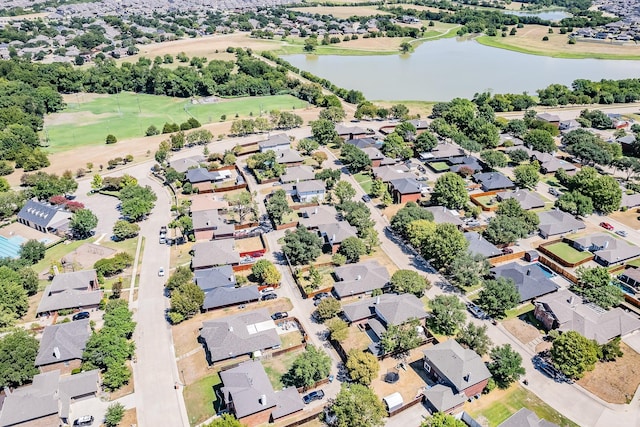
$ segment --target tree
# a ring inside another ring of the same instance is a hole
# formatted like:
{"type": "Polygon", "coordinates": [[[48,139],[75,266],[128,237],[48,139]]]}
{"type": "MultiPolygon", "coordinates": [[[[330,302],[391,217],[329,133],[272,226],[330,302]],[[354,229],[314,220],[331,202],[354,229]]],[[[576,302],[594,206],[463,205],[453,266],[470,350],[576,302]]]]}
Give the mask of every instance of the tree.
{"type": "Polygon", "coordinates": [[[489,349],[491,346],[491,340],[487,334],[488,327],[485,325],[477,326],[470,321],[466,326],[461,328],[456,337],[459,344],[474,351],[482,356],[488,353],[489,349]]]}
{"type": "Polygon", "coordinates": [[[555,143],[552,136],[548,131],[541,129],[532,129],[524,136],[524,140],[525,144],[531,148],[531,149],[545,153],[551,153],[557,150],[555,143]]]}
{"type": "Polygon", "coordinates": [[[518,380],[521,376],[525,374],[525,370],[522,366],[522,356],[512,348],[510,344],[506,344],[501,346],[495,347],[490,351],[491,362],[488,364],[488,368],[494,380],[499,387],[505,389],[512,383],[518,380]]]}
{"type": "Polygon", "coordinates": [[[347,201],[351,200],[356,195],[356,191],[350,183],[346,181],[340,180],[335,184],[334,189],[334,194],[338,197],[340,205],[347,201]]]}
{"type": "Polygon", "coordinates": [[[507,164],[508,158],[503,152],[495,150],[485,150],[480,153],[481,158],[490,168],[494,169],[498,167],[505,167],[507,164]]]}
{"type": "Polygon", "coordinates": [[[80,238],[85,238],[89,236],[98,223],[98,218],[91,210],[87,209],[80,209],[74,213],[71,219],[70,223],[70,227],[73,233],[80,238]]]}
{"type": "Polygon", "coordinates": [[[287,201],[286,194],[285,190],[281,189],[277,189],[271,196],[267,201],[266,206],[266,210],[268,215],[269,215],[276,225],[282,225],[284,216],[292,212],[292,210],[289,206],[287,201]]]}
{"type": "Polygon", "coordinates": [[[593,213],[594,210],[593,203],[590,197],[584,195],[577,191],[564,192],[555,202],[555,206],[561,210],[579,216],[587,216],[593,213]]]}
{"type": "Polygon", "coordinates": [[[146,129],[145,134],[147,136],[151,136],[158,135],[161,133],[159,129],[154,125],[151,125],[146,129]]]}
{"type": "Polygon", "coordinates": [[[405,352],[417,347],[420,343],[420,338],[418,335],[418,329],[420,326],[420,322],[416,319],[411,319],[400,325],[389,325],[386,330],[382,335],[380,343],[384,354],[395,352],[405,352]]]}
{"type": "Polygon", "coordinates": [[[572,286],[572,290],[583,296],[586,299],[596,304],[605,309],[608,309],[619,304],[623,301],[623,294],[621,289],[611,283],[611,277],[607,268],[603,267],[597,267],[591,268],[579,267],[576,271],[578,278],[578,283],[572,286]]]}
{"type": "Polygon", "coordinates": [[[281,278],[281,274],[272,262],[265,259],[261,259],[254,263],[251,269],[253,275],[260,283],[264,283],[270,285],[276,285],[280,283],[281,278]]]}
{"type": "Polygon", "coordinates": [[[346,117],[346,113],[344,111],[341,106],[330,106],[320,112],[319,117],[320,119],[324,119],[329,120],[334,123],[337,123],[341,121],[346,117]]]}
{"type": "Polygon", "coordinates": [[[458,175],[452,172],[447,172],[438,178],[435,184],[431,197],[432,204],[441,205],[449,209],[459,209],[465,206],[469,199],[468,193],[466,187],[465,181],[458,175]]]}
{"type": "Polygon", "coordinates": [[[491,317],[499,319],[504,318],[507,310],[514,308],[520,301],[520,295],[515,285],[514,281],[510,278],[500,277],[494,280],[489,280],[485,282],[484,287],[480,292],[478,301],[478,305],[491,317]]]}
{"type": "Polygon", "coordinates": [[[323,322],[336,316],[342,309],[340,302],[336,299],[332,297],[328,297],[321,300],[317,307],[316,312],[316,316],[319,320],[323,322]]]}
{"type": "Polygon", "coordinates": [[[356,263],[360,260],[360,256],[365,254],[367,251],[364,242],[359,238],[355,236],[350,236],[343,240],[338,251],[339,253],[343,255],[347,258],[347,262],[352,263],[356,263]]]}
{"type": "Polygon", "coordinates": [[[536,186],[540,178],[540,176],[538,172],[539,168],[534,164],[530,164],[526,165],[521,165],[514,168],[515,183],[520,187],[532,189],[536,186]]]}
{"type": "Polygon", "coordinates": [[[526,150],[520,149],[517,149],[509,151],[508,155],[510,159],[513,163],[519,164],[529,159],[529,155],[526,150]]]}
{"type": "Polygon", "coordinates": [[[407,237],[406,232],[408,224],[415,220],[421,219],[426,220],[433,221],[434,218],[432,213],[422,208],[414,202],[407,202],[404,207],[399,210],[393,217],[391,221],[391,226],[394,231],[406,238],[407,237]]]}
{"type": "Polygon", "coordinates": [[[432,221],[424,219],[420,219],[409,222],[407,225],[404,232],[406,239],[410,242],[413,247],[418,249],[423,247],[428,238],[432,235],[436,228],[436,224],[432,221]]]}
{"type": "Polygon", "coordinates": [[[431,151],[438,145],[438,141],[436,137],[430,131],[425,131],[418,135],[413,145],[414,155],[418,156],[422,153],[431,151]]]}
{"type": "Polygon", "coordinates": [[[465,306],[456,295],[439,295],[429,301],[432,316],[428,320],[429,327],[438,334],[452,336],[463,326],[466,318],[465,311],[465,306]]]}
{"type": "Polygon", "coordinates": [[[118,220],[114,225],[113,230],[113,234],[116,239],[120,240],[124,240],[130,238],[135,237],[139,234],[140,228],[137,224],[133,223],[123,220],[118,220]]]}
{"type": "Polygon", "coordinates": [[[403,54],[407,54],[413,52],[414,48],[413,47],[410,43],[405,41],[400,44],[400,52],[403,54]]]}
{"type": "Polygon", "coordinates": [[[229,414],[223,414],[214,420],[210,423],[205,426],[207,427],[245,427],[244,424],[240,423],[233,415],[229,414]]]}
{"type": "Polygon", "coordinates": [[[243,191],[235,196],[225,196],[225,198],[232,206],[233,212],[238,215],[238,219],[240,223],[243,223],[247,217],[250,214],[257,218],[257,211],[258,213],[257,205],[254,199],[255,194],[253,194],[248,191],[243,191]]]}
{"type": "Polygon", "coordinates": [[[613,176],[602,176],[595,168],[585,166],[581,170],[568,180],[567,186],[571,190],[577,191],[585,196],[590,197],[593,203],[594,209],[603,213],[607,214],[619,209],[622,195],[620,186],[613,176]]]}
{"type": "Polygon", "coordinates": [[[114,135],[110,134],[108,136],[107,134],[106,141],[105,139],[106,144],[113,144],[117,142],[117,138],[114,135]]]}
{"type": "Polygon", "coordinates": [[[428,237],[421,249],[421,253],[426,260],[430,260],[433,267],[437,269],[441,269],[445,267],[461,253],[466,252],[469,244],[463,234],[454,224],[446,223],[441,223],[436,225],[434,232],[428,237]]]}
{"type": "Polygon", "coordinates": [[[620,344],[621,340],[620,336],[619,336],[606,343],[599,347],[599,359],[606,362],[614,361],[618,358],[623,356],[624,354],[620,348],[620,344]]]}
{"type": "Polygon", "coordinates": [[[154,206],[157,199],[157,197],[150,186],[142,187],[136,184],[134,185],[128,185],[121,189],[119,194],[119,198],[121,201],[121,212],[123,216],[137,222],[150,213],[154,206]]]}
{"type": "Polygon", "coordinates": [[[35,365],[35,361],[38,351],[39,343],[31,334],[22,329],[18,329],[3,336],[0,340],[0,386],[5,387],[16,387],[24,384],[30,381],[39,372],[35,365]]]}
{"type": "Polygon", "coordinates": [[[304,44],[304,48],[305,52],[312,52],[316,49],[317,45],[317,37],[308,37],[307,39],[306,37],[304,44]]]}
{"type": "Polygon", "coordinates": [[[386,412],[381,400],[378,398],[371,388],[360,384],[343,384],[340,391],[333,402],[330,408],[331,412],[336,416],[336,427],[380,427],[384,424],[383,420],[386,415],[386,412]]]}
{"type": "Polygon", "coordinates": [[[410,158],[413,152],[408,143],[404,140],[402,136],[395,132],[390,133],[392,134],[387,135],[381,148],[382,153],[391,158],[395,158],[406,159],[410,158]]]}
{"type": "Polygon", "coordinates": [[[328,377],[331,366],[331,359],[325,352],[312,345],[308,345],[305,352],[299,355],[294,361],[290,369],[282,377],[282,383],[287,386],[304,387],[311,387],[317,382],[328,377]]]}
{"type": "Polygon", "coordinates": [[[174,272],[169,278],[165,286],[168,291],[170,292],[175,289],[177,289],[183,285],[191,282],[193,278],[193,274],[191,270],[188,266],[178,266],[174,272]]]}
{"type": "Polygon", "coordinates": [[[367,205],[360,201],[356,202],[350,201],[345,202],[345,203],[338,205],[338,210],[340,210],[345,220],[351,225],[357,229],[359,236],[364,236],[365,232],[376,224],[371,219],[371,213],[367,205]]]}
{"type": "Polygon", "coordinates": [[[114,427],[118,426],[121,421],[124,417],[125,409],[124,405],[118,402],[116,402],[109,405],[105,414],[105,427],[114,427]]]}
{"type": "Polygon", "coordinates": [[[198,313],[204,301],[204,293],[202,289],[194,283],[189,282],[172,291],[171,293],[170,312],[175,314],[178,316],[171,317],[172,323],[177,323],[198,313]]]}
{"type": "Polygon", "coordinates": [[[397,270],[392,276],[390,281],[393,291],[400,294],[405,293],[412,293],[418,297],[422,297],[425,290],[430,288],[431,286],[430,282],[423,276],[421,276],[418,272],[411,270],[397,270]]]}
{"type": "Polygon", "coordinates": [[[178,218],[171,221],[168,225],[169,228],[179,230],[184,240],[193,232],[193,221],[191,216],[185,214],[181,214],[178,218]]]}
{"type": "Polygon", "coordinates": [[[335,129],[335,125],[332,121],[324,119],[321,119],[311,122],[311,130],[313,138],[321,145],[327,145],[334,142],[339,136],[335,129]]]}
{"type": "Polygon", "coordinates": [[[488,275],[491,267],[489,262],[483,255],[476,253],[462,252],[451,261],[446,270],[447,277],[454,285],[464,290],[481,284],[484,277],[488,275]]]}
{"type": "Polygon", "coordinates": [[[330,319],[326,323],[329,333],[330,339],[339,342],[341,342],[347,339],[349,335],[349,330],[348,325],[344,320],[335,317],[330,319]]]}
{"type": "Polygon", "coordinates": [[[367,154],[362,150],[354,145],[350,144],[343,144],[341,151],[340,158],[343,164],[348,168],[350,172],[355,173],[371,165],[371,160],[367,154]]]}
{"type": "Polygon", "coordinates": [[[46,245],[43,243],[34,239],[31,239],[26,242],[20,246],[20,258],[26,261],[30,264],[34,264],[44,258],[46,250],[46,245]]]}
{"type": "Polygon", "coordinates": [[[458,419],[453,416],[446,413],[441,412],[437,412],[420,424],[420,427],[465,427],[468,425],[461,420],[458,419]]]}
{"type": "Polygon", "coordinates": [[[306,138],[308,139],[306,139],[301,140],[298,144],[298,150],[302,151],[303,152],[307,155],[311,155],[311,153],[319,148],[319,143],[315,140],[306,138]]]}
{"type": "Polygon", "coordinates": [[[322,254],[322,240],[318,237],[316,233],[308,231],[303,227],[298,227],[295,232],[286,231],[284,238],[284,244],[282,247],[283,252],[291,265],[297,265],[308,264],[316,260],[322,254]]]}
{"type": "Polygon", "coordinates": [[[484,237],[491,242],[495,244],[504,244],[511,243],[532,233],[537,227],[539,223],[539,217],[533,212],[522,209],[520,204],[514,197],[501,202],[496,212],[496,216],[490,220],[488,226],[484,232],[484,237]]]}
{"type": "Polygon", "coordinates": [[[380,367],[377,357],[370,353],[366,353],[360,350],[353,349],[349,352],[346,363],[346,367],[349,373],[350,378],[356,383],[368,386],[377,375],[380,367]]]}
{"type": "Polygon", "coordinates": [[[593,370],[598,359],[598,344],[593,340],[589,340],[575,331],[566,331],[554,340],[550,351],[551,359],[556,367],[565,375],[570,378],[580,379],[585,372],[593,370]]]}

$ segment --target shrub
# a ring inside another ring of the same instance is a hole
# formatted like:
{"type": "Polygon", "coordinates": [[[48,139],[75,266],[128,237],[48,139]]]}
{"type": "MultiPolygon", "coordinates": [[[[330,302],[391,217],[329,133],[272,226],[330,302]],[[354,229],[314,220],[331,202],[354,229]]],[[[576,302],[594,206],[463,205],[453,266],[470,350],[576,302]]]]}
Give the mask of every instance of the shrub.
{"type": "Polygon", "coordinates": [[[105,139],[106,144],[113,144],[117,142],[117,138],[114,135],[110,134],[108,136],[107,134],[106,141],[105,139]]]}

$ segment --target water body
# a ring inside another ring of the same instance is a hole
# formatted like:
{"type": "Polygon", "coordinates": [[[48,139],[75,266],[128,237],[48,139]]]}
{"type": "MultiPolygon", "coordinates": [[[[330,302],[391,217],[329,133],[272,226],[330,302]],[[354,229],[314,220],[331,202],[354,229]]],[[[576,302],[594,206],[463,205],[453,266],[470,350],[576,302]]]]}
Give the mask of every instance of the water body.
{"type": "Polygon", "coordinates": [[[513,15],[522,16],[535,16],[541,19],[549,21],[559,21],[563,19],[571,16],[572,15],[564,11],[559,10],[553,11],[542,11],[538,12],[528,11],[517,11],[505,10],[504,13],[513,15]]]}
{"type": "Polygon", "coordinates": [[[283,56],[286,60],[297,67],[329,80],[338,86],[362,91],[369,100],[414,100],[447,101],[455,97],[471,98],[475,93],[489,90],[495,93],[521,93],[525,91],[533,95],[537,89],[544,88],[553,83],[569,85],[576,79],[582,78],[590,80],[636,78],[640,75],[640,61],[583,59],[564,59],[524,54],[512,51],[484,46],[472,40],[460,40],[453,38],[423,43],[410,55],[364,56],[305,55],[301,54],[283,56]]]}

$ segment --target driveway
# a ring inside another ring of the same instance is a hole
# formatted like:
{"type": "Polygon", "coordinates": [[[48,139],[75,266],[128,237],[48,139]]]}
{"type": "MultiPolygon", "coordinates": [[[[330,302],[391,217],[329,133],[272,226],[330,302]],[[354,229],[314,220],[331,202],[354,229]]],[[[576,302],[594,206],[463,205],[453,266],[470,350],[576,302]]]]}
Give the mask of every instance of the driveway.
{"type": "Polygon", "coordinates": [[[112,402],[104,401],[98,397],[94,397],[73,402],[70,406],[70,415],[69,420],[72,422],[82,416],[90,415],[94,417],[94,422],[96,425],[100,425],[104,419],[108,406],[117,402],[123,404],[126,410],[136,407],[136,397],[135,393],[123,397],[112,402]]]}

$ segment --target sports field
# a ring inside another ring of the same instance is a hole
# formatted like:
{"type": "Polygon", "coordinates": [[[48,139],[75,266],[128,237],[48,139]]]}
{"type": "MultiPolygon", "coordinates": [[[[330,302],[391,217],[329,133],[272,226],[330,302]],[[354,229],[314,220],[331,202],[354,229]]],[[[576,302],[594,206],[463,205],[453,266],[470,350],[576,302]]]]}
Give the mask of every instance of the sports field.
{"type": "Polygon", "coordinates": [[[161,130],[165,122],[178,123],[185,122],[189,117],[194,117],[203,124],[221,121],[221,115],[226,115],[227,122],[237,117],[259,116],[261,111],[265,113],[272,110],[292,110],[306,108],[308,104],[290,95],[239,98],[230,100],[222,99],[208,104],[193,104],[187,99],[124,92],[116,95],[74,94],[66,97],[67,107],[63,112],[50,115],[45,118],[45,126],[42,137],[49,140],[48,151],[58,152],[86,145],[100,145],[105,143],[105,139],[108,134],[114,134],[119,141],[130,138],[144,136],[146,129],[153,124],[161,130]]]}

